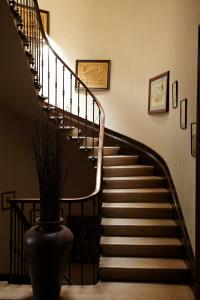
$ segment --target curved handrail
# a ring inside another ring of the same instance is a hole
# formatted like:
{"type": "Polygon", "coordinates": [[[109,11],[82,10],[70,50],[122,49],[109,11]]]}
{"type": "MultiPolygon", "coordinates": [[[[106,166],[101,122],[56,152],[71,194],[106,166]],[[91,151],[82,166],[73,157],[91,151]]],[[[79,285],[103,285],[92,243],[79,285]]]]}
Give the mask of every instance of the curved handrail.
{"type": "Polygon", "coordinates": [[[90,199],[94,197],[100,192],[101,188],[102,175],[103,153],[104,132],[105,116],[102,106],[97,98],[83,82],[71,69],[55,51],[49,42],[43,27],[41,17],[37,0],[33,0],[34,2],[37,18],[39,24],[39,28],[42,34],[42,37],[45,41],[47,45],[51,50],[52,52],[62,64],[74,77],[85,89],[90,95],[96,103],[99,109],[100,113],[100,122],[99,127],[100,125],[99,134],[99,142],[97,156],[97,164],[96,177],[96,181],[95,188],[93,192],[87,196],[75,198],[66,198],[63,200],[68,201],[84,201],[90,199]]]}

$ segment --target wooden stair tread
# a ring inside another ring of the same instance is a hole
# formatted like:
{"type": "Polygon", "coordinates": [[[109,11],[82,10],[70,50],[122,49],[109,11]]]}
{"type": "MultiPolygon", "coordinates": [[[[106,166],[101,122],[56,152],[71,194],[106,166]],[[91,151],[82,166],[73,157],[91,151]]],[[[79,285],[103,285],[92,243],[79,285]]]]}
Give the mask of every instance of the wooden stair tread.
{"type": "Polygon", "coordinates": [[[132,194],[137,193],[164,193],[168,194],[169,192],[170,191],[164,188],[140,188],[138,189],[104,189],[103,192],[105,194],[113,194],[128,193],[132,194]]]}
{"type": "Polygon", "coordinates": [[[168,226],[177,227],[177,226],[176,222],[172,219],[139,219],[133,218],[135,219],[129,218],[102,218],[102,226],[152,226],[168,226]]]}
{"type": "MultiPolygon", "coordinates": [[[[121,147],[109,146],[104,146],[103,149],[114,149],[119,150],[120,148],[121,147]]],[[[89,151],[91,148],[91,150],[94,149],[98,149],[98,147],[96,146],[94,147],[91,146],[87,147],[89,151]]],[[[80,149],[84,148],[85,150],[85,146],[81,146],[80,149]]]]}
{"type": "Polygon", "coordinates": [[[112,203],[104,202],[103,204],[103,208],[117,208],[121,209],[126,208],[136,208],[153,209],[173,209],[173,205],[169,203],[127,203],[129,202],[121,203],[112,203]]]}
{"type": "Polygon", "coordinates": [[[103,236],[102,235],[100,244],[103,245],[125,245],[123,246],[130,245],[144,245],[149,246],[153,245],[157,246],[161,245],[172,246],[183,246],[180,240],[176,238],[165,238],[157,237],[159,238],[153,237],[132,237],[112,236],[103,236]]]}
{"type": "Polygon", "coordinates": [[[121,176],[119,177],[103,177],[103,180],[108,181],[108,180],[111,181],[135,181],[140,180],[138,181],[145,180],[143,181],[148,180],[157,180],[161,181],[165,179],[163,177],[155,176],[125,176],[121,177],[121,176]]]}
{"type": "Polygon", "coordinates": [[[189,270],[188,262],[182,259],[170,258],[146,258],[118,257],[101,257],[100,260],[100,267],[103,268],[109,268],[130,269],[161,269],[159,270],[167,269],[176,270],[174,269],[189,270]]]}
{"type": "Polygon", "coordinates": [[[123,155],[119,154],[121,155],[114,155],[108,156],[104,156],[104,158],[110,158],[108,159],[116,158],[120,158],[118,159],[123,158],[139,158],[139,156],[137,155],[123,155]]]}
{"type": "Polygon", "coordinates": [[[113,170],[118,169],[151,169],[155,168],[152,166],[144,165],[140,165],[136,164],[138,165],[121,165],[117,166],[119,165],[115,166],[116,165],[112,166],[104,166],[103,169],[108,170],[115,169],[113,170]]]}

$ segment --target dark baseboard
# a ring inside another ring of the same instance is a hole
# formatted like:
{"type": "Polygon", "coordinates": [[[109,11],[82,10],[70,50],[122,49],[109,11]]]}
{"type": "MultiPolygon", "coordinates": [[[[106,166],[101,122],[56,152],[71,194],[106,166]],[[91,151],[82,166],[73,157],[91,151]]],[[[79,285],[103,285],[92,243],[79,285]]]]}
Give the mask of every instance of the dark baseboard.
{"type": "Polygon", "coordinates": [[[200,283],[195,282],[194,284],[194,288],[195,300],[199,300],[200,298],[200,283]]]}
{"type": "Polygon", "coordinates": [[[9,279],[9,274],[0,273],[0,281],[8,281],[9,279]]]}

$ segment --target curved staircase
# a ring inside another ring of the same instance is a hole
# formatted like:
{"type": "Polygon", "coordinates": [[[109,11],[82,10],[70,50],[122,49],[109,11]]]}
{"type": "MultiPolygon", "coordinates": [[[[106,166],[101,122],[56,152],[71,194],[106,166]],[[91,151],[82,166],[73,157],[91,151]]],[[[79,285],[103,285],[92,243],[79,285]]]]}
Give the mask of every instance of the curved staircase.
{"type": "MultiPolygon", "coordinates": [[[[101,194],[101,163],[103,154],[103,180],[104,188],[102,193],[103,203],[98,212],[98,218],[100,218],[102,209],[101,229],[102,233],[100,244],[101,248],[100,267],[100,279],[107,281],[121,281],[178,282],[184,283],[191,281],[191,269],[182,239],[180,228],[177,222],[176,208],[170,199],[170,192],[165,186],[165,177],[154,175],[154,165],[138,164],[139,156],[134,154],[128,155],[120,155],[120,146],[103,146],[104,128],[103,130],[104,115],[100,104],[96,98],[76,76],[51,49],[55,55],[55,69],[59,60],[63,65],[63,82],[61,86],[61,94],[63,98],[63,105],[61,109],[57,104],[57,95],[58,82],[57,75],[55,75],[55,106],[50,101],[50,93],[44,97],[43,84],[43,54],[32,36],[27,37],[26,33],[30,34],[28,27],[23,32],[23,24],[19,6],[16,10],[16,1],[10,0],[9,2],[24,49],[31,71],[36,92],[41,108],[49,118],[53,122],[58,126],[59,130],[63,131],[71,142],[75,143],[81,151],[85,152],[92,162],[97,161],[96,173],[97,178],[95,191],[87,198],[91,200],[95,196],[101,194]],[[78,81],[76,116],[73,112],[72,97],[72,76],[78,81]],[[85,113],[84,118],[80,116],[80,102],[81,94],[79,88],[81,84],[84,89],[85,113]],[[65,103],[66,88],[64,78],[66,71],[70,71],[69,84],[68,104],[65,103]],[[92,99],[91,103],[92,107],[90,117],[88,111],[88,96],[92,99]],[[95,117],[95,104],[98,109],[99,116],[95,117]]],[[[39,12],[37,1],[33,0],[34,12],[39,12]]],[[[48,43],[43,29],[40,33],[45,41],[48,43]]],[[[50,73],[48,69],[48,78],[47,85],[49,91],[49,79],[50,73]]],[[[96,210],[95,203],[93,210],[95,216],[96,210]]],[[[74,200],[81,201],[85,200],[80,198],[74,200]]],[[[45,42],[39,39],[39,44],[45,42]]],[[[38,23],[41,27],[41,19],[38,23]]],[[[101,204],[99,200],[98,207],[101,204]]],[[[80,219],[83,220],[83,214],[80,219]]]]}
{"type": "Polygon", "coordinates": [[[103,169],[104,179],[103,202],[102,235],[100,244],[102,249],[102,255],[100,260],[101,276],[102,280],[109,281],[117,281],[180,282],[188,282],[191,278],[191,269],[187,260],[184,245],[182,244],[180,232],[176,220],[176,212],[174,206],[169,200],[169,190],[164,187],[164,177],[154,176],[154,167],[152,166],[137,164],[138,156],[134,155],[122,155],[118,154],[119,148],[115,148],[110,154],[110,156],[104,156],[104,165],[103,169]]]}

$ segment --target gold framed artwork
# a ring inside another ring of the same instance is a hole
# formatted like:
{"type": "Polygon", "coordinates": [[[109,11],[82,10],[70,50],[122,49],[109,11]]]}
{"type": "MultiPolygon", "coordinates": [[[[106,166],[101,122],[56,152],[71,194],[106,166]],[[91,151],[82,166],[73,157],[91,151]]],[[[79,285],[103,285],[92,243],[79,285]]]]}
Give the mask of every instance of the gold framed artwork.
{"type": "MultiPolygon", "coordinates": [[[[76,60],[76,74],[90,90],[109,90],[110,86],[110,71],[111,61],[109,60],[76,60]]],[[[77,80],[76,81],[76,88],[78,87],[77,80]]]]}
{"type": "Polygon", "coordinates": [[[9,210],[10,208],[10,203],[9,205],[8,200],[12,200],[15,199],[15,191],[7,191],[9,192],[5,192],[1,194],[1,209],[2,211],[9,210]]]}
{"type": "MultiPolygon", "coordinates": [[[[22,15],[24,27],[27,28],[27,22],[28,24],[28,29],[33,28],[37,31],[38,27],[38,23],[37,19],[33,18],[34,9],[31,7],[26,6],[22,5],[18,5],[20,6],[20,14],[22,15]]],[[[42,22],[43,27],[45,32],[48,34],[49,34],[49,29],[50,25],[49,18],[49,11],[43,10],[40,9],[40,14],[42,22]]]]}
{"type": "Polygon", "coordinates": [[[168,112],[169,108],[169,71],[166,72],[155,77],[149,80],[149,96],[148,109],[148,113],[151,114],[161,113],[168,112]]]}

